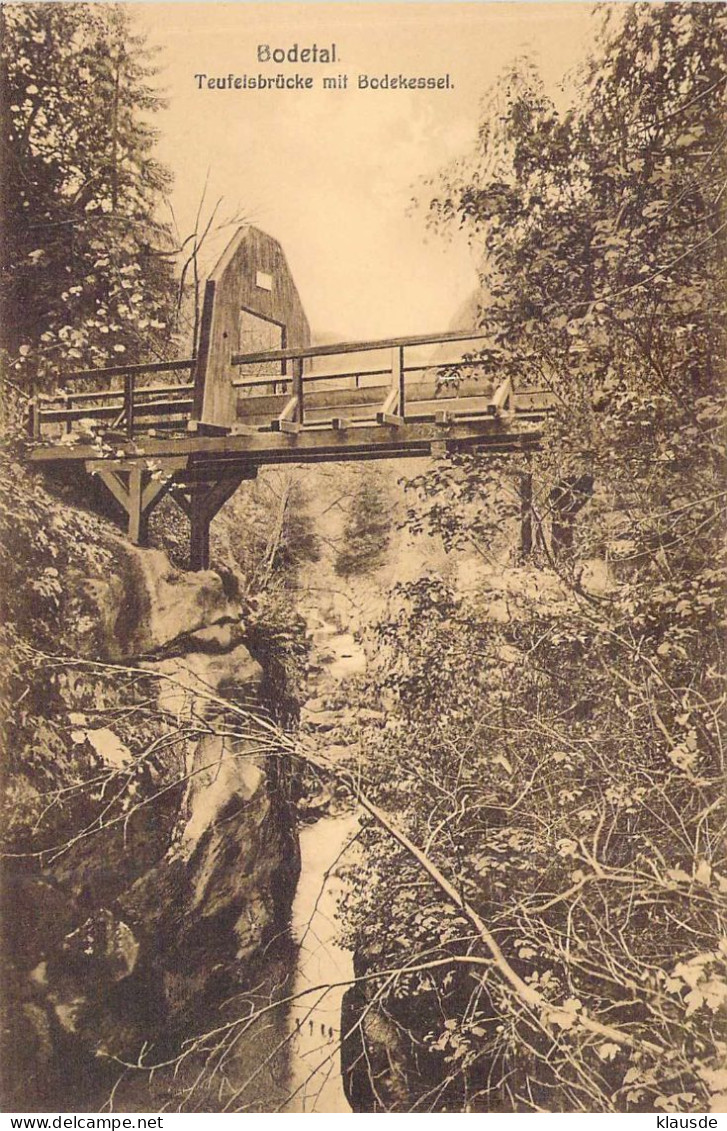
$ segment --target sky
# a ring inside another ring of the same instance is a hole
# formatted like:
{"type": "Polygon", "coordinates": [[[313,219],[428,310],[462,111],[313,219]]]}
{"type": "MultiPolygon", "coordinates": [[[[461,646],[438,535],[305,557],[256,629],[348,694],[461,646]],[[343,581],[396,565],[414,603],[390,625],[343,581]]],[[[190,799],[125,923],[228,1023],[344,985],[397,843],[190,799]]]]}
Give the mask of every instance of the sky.
{"type": "MultiPolygon", "coordinates": [[[[151,44],[160,47],[158,79],[169,106],[155,121],[162,132],[158,155],[176,174],[172,203],[181,234],[190,233],[206,180],[205,213],[221,197],[220,216],[239,215],[281,242],[315,335],[338,340],[434,332],[446,329],[477,284],[471,252],[462,236],[448,242],[426,230],[424,209],[410,209],[412,198],[423,194],[421,182],[473,147],[482,97],[510,60],[525,53],[537,62],[548,91],[558,99],[561,80],[585,55],[594,31],[590,5],[575,3],[371,3],[257,3],[239,0],[229,3],[144,3],[130,7],[151,44]],[[210,89],[194,75],[215,79],[232,76],[313,76],[313,90],[210,89]],[[450,89],[376,90],[357,88],[360,74],[378,78],[386,75],[449,77],[450,89]],[[329,48],[336,43],[337,62],[258,62],[258,49],[329,48]],[[322,89],[322,77],[347,76],[347,89],[322,89]]],[[[232,231],[208,248],[214,260],[232,231]]]]}

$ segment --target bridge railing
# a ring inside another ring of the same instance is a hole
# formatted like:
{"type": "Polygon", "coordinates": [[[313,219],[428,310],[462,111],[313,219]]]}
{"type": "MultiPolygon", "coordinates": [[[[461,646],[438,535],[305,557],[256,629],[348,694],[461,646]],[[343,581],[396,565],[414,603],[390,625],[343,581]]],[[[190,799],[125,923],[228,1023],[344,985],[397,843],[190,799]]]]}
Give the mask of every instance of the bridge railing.
{"type": "MultiPolygon", "coordinates": [[[[382,378],[357,396],[374,410],[371,419],[377,423],[396,426],[407,420],[407,395],[421,401],[423,384],[411,388],[414,375],[435,374],[453,379],[478,365],[476,350],[473,356],[444,357],[438,347],[455,344],[483,342],[487,336],[479,331],[463,330],[440,333],[269,350],[232,355],[230,364],[241,369],[264,362],[283,363],[281,376],[262,375],[230,380],[233,389],[254,391],[273,384],[288,398],[274,410],[278,415],[268,419],[268,430],[298,432],[306,422],[306,388],[352,379],[357,390],[372,379],[382,378]],[[308,370],[306,366],[319,359],[335,359],[334,371],[308,370]],[[341,369],[337,359],[353,358],[354,368],[341,369]],[[384,364],[377,364],[376,357],[387,354],[384,364]],[[433,352],[422,360],[423,347],[433,352]]],[[[58,376],[64,387],[58,393],[33,397],[28,425],[31,437],[39,439],[44,425],[60,425],[70,434],[75,423],[85,420],[107,424],[110,431],[120,431],[131,440],[139,426],[163,430],[205,427],[204,420],[194,422],[195,386],[192,380],[180,383],[140,383],[140,379],[163,373],[190,373],[197,366],[194,358],[177,360],[72,371],[58,376]],[[80,382],[92,383],[95,388],[68,388],[80,382]],[[97,388],[104,381],[109,387],[97,388]]],[[[494,392],[470,390],[468,396],[486,396],[488,413],[508,407],[513,390],[506,380],[494,392]]],[[[332,427],[344,428],[347,422],[332,411],[332,427]]],[[[313,397],[319,418],[321,398],[313,397]]],[[[342,399],[338,392],[330,400],[339,405],[342,399]]]]}
{"type": "Polygon", "coordinates": [[[243,367],[264,362],[282,362],[285,368],[291,363],[291,372],[274,379],[269,376],[232,380],[233,388],[251,390],[263,386],[270,387],[272,381],[289,389],[291,394],[276,423],[283,430],[292,430],[305,424],[305,386],[353,378],[357,389],[362,379],[376,377],[389,377],[387,392],[376,413],[377,422],[395,424],[406,420],[407,402],[407,375],[444,370],[448,375],[477,366],[477,358],[463,358],[448,360],[437,358],[407,364],[407,351],[451,343],[478,342],[490,336],[470,329],[442,333],[370,340],[362,340],[307,347],[288,348],[232,355],[232,366],[243,367]],[[352,369],[327,372],[305,371],[305,364],[318,359],[344,357],[348,355],[368,355],[385,351],[389,354],[387,366],[358,365],[352,369]]]}
{"type": "Polygon", "coordinates": [[[110,423],[112,429],[121,429],[129,440],[133,437],[136,425],[140,419],[152,420],[159,426],[171,425],[183,416],[186,421],[193,408],[194,383],[137,384],[139,378],[165,373],[191,372],[196,364],[195,359],[180,360],[72,371],[58,376],[64,390],[54,394],[37,394],[32,397],[28,419],[28,432],[32,438],[40,438],[44,424],[61,424],[69,434],[75,422],[86,420],[110,423]],[[103,389],[69,389],[65,387],[82,381],[98,383],[105,381],[120,383],[103,389]]]}

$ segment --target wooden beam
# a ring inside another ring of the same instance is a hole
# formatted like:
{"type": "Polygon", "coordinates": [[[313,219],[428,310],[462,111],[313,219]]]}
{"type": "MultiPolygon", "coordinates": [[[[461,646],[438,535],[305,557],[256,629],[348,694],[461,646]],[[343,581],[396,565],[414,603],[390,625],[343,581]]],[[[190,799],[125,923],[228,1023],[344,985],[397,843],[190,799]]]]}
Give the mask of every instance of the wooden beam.
{"type": "Polygon", "coordinates": [[[434,345],[439,343],[482,340],[490,337],[489,334],[468,330],[431,334],[417,335],[393,338],[342,342],[336,344],[313,346],[305,348],[293,348],[232,355],[231,362],[234,366],[261,362],[321,357],[342,354],[364,352],[382,349],[399,347],[403,348],[421,345],[434,345]]]}
{"type": "Polygon", "coordinates": [[[91,474],[97,474],[108,490],[128,515],[128,491],[115,472],[109,469],[99,467],[92,469],[91,474]]]}
{"type": "MultiPolygon", "coordinates": [[[[78,421],[83,419],[100,420],[113,420],[123,414],[120,399],[121,394],[115,390],[114,394],[108,393],[109,397],[116,395],[116,403],[102,406],[83,406],[66,409],[45,409],[40,412],[41,423],[58,423],[78,421]]],[[[149,402],[140,404],[137,399],[134,407],[136,420],[178,414],[187,414],[192,408],[192,400],[167,401],[156,403],[149,402]]]]}
{"type": "Polygon", "coordinates": [[[520,549],[522,558],[526,559],[531,555],[533,546],[532,484],[532,473],[526,472],[520,476],[520,549]]]}
{"type": "Polygon", "coordinates": [[[490,413],[495,414],[509,407],[513,392],[511,379],[509,377],[502,381],[496,390],[488,407],[490,413]]]}
{"type": "Polygon", "coordinates": [[[53,377],[60,382],[82,379],[95,379],[102,380],[117,376],[149,374],[168,372],[174,372],[193,369],[195,365],[195,359],[181,359],[175,361],[113,366],[91,369],[71,371],[67,373],[59,372],[54,372],[53,377]]]}
{"type": "MultiPolygon", "coordinates": [[[[310,454],[327,452],[333,455],[347,448],[359,452],[368,448],[386,450],[392,443],[390,431],[375,424],[362,424],[341,433],[326,427],[305,430],[296,435],[257,431],[250,435],[216,437],[190,436],[137,440],[134,445],[120,445],[121,450],[128,446],[128,451],[121,457],[122,463],[129,460],[192,457],[198,460],[217,455],[255,464],[275,461],[278,455],[294,452],[303,463],[310,454]]],[[[531,446],[542,438],[536,422],[520,425],[516,417],[505,422],[494,416],[484,414],[476,418],[457,419],[448,438],[467,444],[494,445],[522,441],[531,446]]],[[[30,453],[32,463],[97,461],[97,453],[91,445],[58,445],[53,447],[37,447],[30,453]]],[[[418,422],[408,421],[396,431],[396,445],[400,447],[424,445],[441,438],[441,428],[432,420],[418,422]]],[[[108,466],[115,462],[99,461],[108,466]]]]}
{"type": "Polygon", "coordinates": [[[171,484],[171,479],[163,478],[165,479],[151,479],[143,489],[141,502],[142,510],[146,513],[150,513],[154,507],[168,491],[171,484]]]}
{"type": "Polygon", "coordinates": [[[300,432],[302,425],[297,418],[299,410],[299,401],[298,396],[294,393],[287,401],[282,410],[277,418],[271,421],[271,427],[273,431],[287,432],[294,434],[300,432]]]}
{"type": "MultiPolygon", "coordinates": [[[[140,387],[136,389],[136,395],[138,400],[146,396],[170,396],[175,393],[191,393],[195,387],[191,384],[183,384],[175,385],[166,384],[140,387]]],[[[72,397],[74,403],[94,402],[106,399],[113,396],[122,397],[122,389],[106,389],[92,391],[78,390],[73,392],[72,397]]],[[[56,394],[43,394],[41,400],[46,404],[53,404],[66,405],[69,396],[66,392],[56,394]]]]}
{"type": "Polygon", "coordinates": [[[144,480],[144,473],[141,468],[135,467],[130,471],[128,492],[129,496],[128,515],[128,535],[131,542],[138,545],[146,541],[147,526],[143,510],[142,503],[144,480]]]}
{"type": "MultiPolygon", "coordinates": [[[[108,458],[93,458],[85,460],[85,470],[90,474],[102,473],[107,471],[116,472],[128,472],[132,466],[138,465],[142,470],[150,470],[147,456],[132,452],[129,456],[108,458]]],[[[165,473],[169,474],[180,471],[188,467],[190,462],[190,455],[172,455],[161,452],[154,457],[154,464],[158,464],[165,473]]],[[[168,445],[170,440],[166,439],[157,442],[163,445],[168,445]]]]}
{"type": "Polygon", "coordinates": [[[209,362],[211,343],[211,328],[214,310],[216,286],[214,279],[207,279],[205,286],[197,356],[193,375],[195,387],[193,417],[198,420],[203,416],[206,380],[209,362]]]}
{"type": "Polygon", "coordinates": [[[205,505],[211,518],[215,516],[224,504],[230,499],[242,482],[244,477],[239,474],[231,474],[222,479],[209,488],[206,497],[205,505]]]}
{"type": "Polygon", "coordinates": [[[376,413],[376,420],[379,424],[393,426],[397,427],[404,422],[403,417],[395,410],[399,407],[400,392],[398,375],[395,374],[395,384],[393,379],[388,393],[381,407],[376,413]]]}
{"type": "MultiPolygon", "coordinates": [[[[309,390],[306,377],[306,393],[305,397],[306,421],[313,412],[340,409],[342,414],[355,407],[370,407],[375,411],[381,410],[392,389],[391,382],[357,389],[347,388],[309,390]]],[[[444,389],[433,378],[420,381],[407,382],[406,399],[410,406],[423,401],[448,402],[444,407],[457,405],[471,397],[482,402],[483,412],[490,403],[494,390],[492,383],[474,379],[465,380],[459,383],[457,392],[444,389]]],[[[237,402],[237,416],[243,422],[251,417],[262,418],[276,416],[288,398],[283,394],[270,394],[261,396],[239,396],[237,402]]],[[[533,395],[532,405],[551,407],[551,394],[533,395]]],[[[399,411],[398,403],[385,411],[399,411]]]]}
{"type": "MultiPolygon", "coordinates": [[[[316,383],[328,383],[353,378],[357,383],[362,377],[379,376],[389,376],[390,368],[357,368],[337,371],[309,371],[305,373],[305,382],[307,386],[316,383]]],[[[459,369],[474,369],[477,365],[477,361],[468,360],[452,361],[430,361],[421,364],[404,366],[404,373],[423,373],[441,370],[445,368],[448,372],[459,369]]],[[[233,388],[253,389],[270,384],[270,376],[254,378],[236,379],[231,382],[233,388]]],[[[289,376],[284,376],[280,379],[286,382],[290,380],[289,376]]]]}
{"type": "Polygon", "coordinates": [[[297,405],[295,418],[301,426],[305,423],[304,404],[304,391],[303,362],[302,358],[294,358],[292,365],[292,391],[297,405]]]}
{"type": "MultiPolygon", "coordinates": [[[[395,413],[396,408],[398,407],[399,393],[398,380],[395,385],[390,385],[387,395],[379,411],[382,415],[395,413]]],[[[377,411],[377,416],[380,414],[377,411]]]]}
{"type": "Polygon", "coordinates": [[[189,496],[184,492],[180,486],[172,484],[170,488],[170,495],[183,512],[187,518],[191,520],[191,502],[189,496]]]}
{"type": "Polygon", "coordinates": [[[210,526],[213,519],[224,504],[234,494],[243,478],[241,474],[231,474],[210,486],[204,485],[193,486],[190,491],[190,569],[195,571],[208,569],[210,560],[210,526]]]}
{"type": "Polygon", "coordinates": [[[28,404],[27,422],[26,424],[28,436],[32,439],[37,441],[41,439],[41,412],[39,398],[31,387],[31,395],[28,404]]]}
{"type": "Polygon", "coordinates": [[[190,520],[190,543],[189,566],[190,570],[197,571],[209,569],[210,555],[210,524],[211,520],[204,507],[204,498],[203,489],[199,488],[199,492],[192,491],[191,496],[189,516],[190,520]]]}
{"type": "Polygon", "coordinates": [[[152,479],[152,474],[144,465],[138,462],[112,468],[103,465],[104,461],[89,461],[86,465],[86,470],[93,474],[97,474],[110,493],[123,509],[127,519],[127,531],[129,539],[136,545],[145,545],[148,537],[148,523],[152,510],[169,489],[171,479],[152,479]],[[120,475],[126,475],[126,483],[122,482],[120,475]]]}
{"type": "Polygon", "coordinates": [[[392,388],[398,388],[398,415],[405,420],[406,418],[406,377],[404,369],[404,347],[401,345],[395,345],[392,350],[392,388]]]}
{"type": "Polygon", "coordinates": [[[175,477],[175,485],[187,490],[194,485],[205,485],[209,487],[221,479],[236,475],[242,480],[256,478],[258,470],[257,465],[235,459],[216,458],[193,465],[175,477]]]}
{"type": "Polygon", "coordinates": [[[202,435],[223,436],[228,435],[231,431],[231,427],[220,425],[206,423],[196,420],[189,420],[187,424],[187,432],[202,435]]]}

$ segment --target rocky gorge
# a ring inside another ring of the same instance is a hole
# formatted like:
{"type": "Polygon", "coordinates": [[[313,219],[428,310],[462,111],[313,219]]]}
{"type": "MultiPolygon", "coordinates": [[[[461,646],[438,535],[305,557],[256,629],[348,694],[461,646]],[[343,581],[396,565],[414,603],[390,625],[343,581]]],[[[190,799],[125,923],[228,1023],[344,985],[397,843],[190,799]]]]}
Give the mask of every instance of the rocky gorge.
{"type": "Polygon", "coordinates": [[[161,551],[135,549],[94,515],[64,505],[12,468],[6,481],[15,489],[12,518],[6,501],[6,589],[4,706],[22,705],[6,716],[7,759],[2,780],[5,823],[3,898],[3,1078],[5,1110],[44,1110],[93,1103],[101,1081],[118,1075],[119,1063],[136,1061],[142,1048],[194,1030],[196,1014],[222,991],[250,983],[265,947],[285,930],[300,869],[291,766],[253,721],[271,711],[270,670],[258,631],[256,659],[236,579],[213,572],[191,574],[175,569],[161,551]],[[226,698],[245,706],[236,716],[225,715],[226,698]]]}
{"type": "Polygon", "coordinates": [[[350,793],[332,776],[290,755],[296,741],[280,745],[279,723],[322,763],[352,772],[364,747],[391,732],[386,698],[367,699],[366,678],[379,659],[370,629],[390,606],[396,585],[439,573],[461,590],[476,585],[488,593],[489,617],[506,621],[525,580],[510,570],[514,591],[487,582],[473,557],[445,555],[438,541],[405,529],[395,466],[358,475],[323,469],[307,475],[308,494],[301,498],[286,480],[280,496],[297,502],[291,519],[274,523],[277,532],[305,517],[318,546],[286,579],[283,625],[266,623],[249,594],[245,572],[229,550],[249,499],[235,500],[226,544],[219,543],[215,570],[190,574],[159,549],[137,549],[74,499],[62,501],[9,465],[4,567],[14,583],[5,590],[7,757],[3,785],[6,836],[3,922],[5,1106],[12,1110],[89,1109],[110,1101],[116,1110],[405,1110],[436,1065],[405,1037],[428,1023],[421,999],[397,1023],[378,1006],[373,984],[344,991],[353,978],[376,968],[376,955],[359,947],[353,956],[340,941],[346,929],[337,907],[356,886],[355,845],[361,832],[350,793]],[[295,636],[305,658],[293,687],[275,635],[295,636]],[[198,1036],[221,1025],[232,1028],[208,1061],[196,1052],[198,1036]],[[382,499],[393,520],[370,527],[366,510],[382,499]],[[211,1065],[226,1085],[212,1094],[196,1083],[211,1065]]]}

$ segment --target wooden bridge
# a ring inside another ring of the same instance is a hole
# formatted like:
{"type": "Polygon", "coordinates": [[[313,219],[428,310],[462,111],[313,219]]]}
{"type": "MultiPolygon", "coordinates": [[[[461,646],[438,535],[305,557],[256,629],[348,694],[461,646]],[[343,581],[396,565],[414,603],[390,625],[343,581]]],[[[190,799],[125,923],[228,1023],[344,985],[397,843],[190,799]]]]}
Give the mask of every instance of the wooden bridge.
{"type": "Polygon", "coordinates": [[[151,511],[165,494],[170,494],[190,518],[192,570],[209,567],[209,523],[243,480],[254,478],[260,465],[428,456],[470,450],[497,453],[531,450],[539,445],[542,423],[554,404],[548,390],[515,391],[508,379],[495,386],[481,376],[477,356],[478,333],[467,330],[428,335],[313,346],[303,310],[279,244],[255,229],[243,228],[236,235],[206,284],[198,357],[184,360],[71,372],[57,377],[63,391],[35,399],[30,412],[31,461],[47,469],[71,468],[99,477],[125,514],[130,540],[144,544],[151,511]],[[266,344],[264,349],[244,349],[249,339],[266,344]]]}

